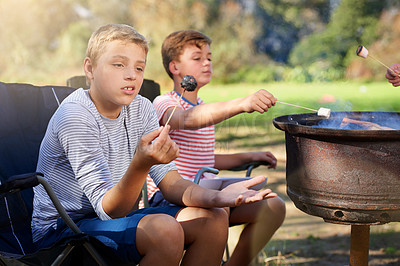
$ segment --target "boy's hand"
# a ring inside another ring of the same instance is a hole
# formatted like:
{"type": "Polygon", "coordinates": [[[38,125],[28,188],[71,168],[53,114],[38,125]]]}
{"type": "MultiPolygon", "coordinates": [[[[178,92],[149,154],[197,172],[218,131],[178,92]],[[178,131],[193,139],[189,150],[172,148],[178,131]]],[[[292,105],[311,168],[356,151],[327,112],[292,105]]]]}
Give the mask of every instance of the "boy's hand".
{"type": "Polygon", "coordinates": [[[259,176],[251,179],[239,182],[234,183],[224,188],[221,192],[223,199],[224,197],[223,201],[228,200],[232,202],[228,205],[232,207],[259,201],[264,199],[276,197],[278,195],[269,189],[266,189],[258,191],[250,189],[249,188],[265,181],[265,177],[259,176]]]}
{"type": "Polygon", "coordinates": [[[267,151],[268,152],[254,152],[250,155],[252,155],[252,161],[265,161],[269,163],[268,168],[271,169],[275,169],[277,165],[277,160],[276,158],[271,152],[267,151]]]}
{"type": "Polygon", "coordinates": [[[400,76],[399,78],[400,72],[400,64],[398,63],[393,65],[389,67],[396,73],[396,75],[390,70],[388,69],[386,74],[385,76],[392,85],[396,87],[399,86],[400,86],[400,76]]]}
{"type": "Polygon", "coordinates": [[[143,136],[140,141],[135,156],[139,156],[139,159],[141,163],[149,165],[161,164],[165,164],[170,162],[178,157],[179,153],[179,149],[176,143],[170,139],[168,132],[169,132],[170,126],[168,125],[165,127],[161,127],[143,136]]]}
{"type": "Polygon", "coordinates": [[[272,94],[267,91],[263,89],[262,89],[251,95],[244,98],[240,105],[242,106],[244,112],[250,113],[256,111],[260,113],[263,113],[273,106],[274,106],[277,100],[272,94]]]}

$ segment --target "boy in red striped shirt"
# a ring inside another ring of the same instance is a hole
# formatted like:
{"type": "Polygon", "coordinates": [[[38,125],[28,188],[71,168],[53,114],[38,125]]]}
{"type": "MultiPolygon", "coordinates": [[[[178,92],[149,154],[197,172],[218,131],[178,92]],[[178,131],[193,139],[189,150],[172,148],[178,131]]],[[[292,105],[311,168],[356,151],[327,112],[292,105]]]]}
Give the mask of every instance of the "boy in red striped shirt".
{"type": "MultiPolygon", "coordinates": [[[[193,92],[186,91],[169,122],[171,127],[170,138],[179,145],[180,153],[175,163],[181,176],[188,179],[193,179],[198,170],[206,166],[216,168],[220,170],[226,170],[247,163],[255,161],[265,161],[270,164],[269,168],[275,168],[277,161],[274,155],[269,152],[251,152],[231,154],[214,154],[215,144],[215,136],[214,125],[238,114],[246,112],[250,113],[256,111],[262,114],[276,104],[276,98],[265,90],[261,90],[249,96],[224,102],[212,103],[204,103],[197,95],[200,88],[209,83],[212,75],[211,49],[210,51],[211,39],[204,34],[194,30],[185,30],[172,33],[164,41],[162,48],[162,55],[164,67],[168,74],[174,82],[174,87],[172,91],[158,97],[153,102],[161,125],[165,125],[182,93],[181,81],[185,75],[191,75],[197,80],[197,87],[193,92]]],[[[230,215],[230,224],[247,224],[242,232],[238,243],[230,259],[225,265],[248,265],[251,261],[266,244],[281,225],[285,216],[285,205],[282,199],[276,197],[258,202],[229,209],[230,215]]],[[[162,197],[161,193],[157,192],[151,199],[150,204],[153,206],[169,204],[162,197]]],[[[156,189],[149,179],[148,189],[152,192],[156,189]]]]}

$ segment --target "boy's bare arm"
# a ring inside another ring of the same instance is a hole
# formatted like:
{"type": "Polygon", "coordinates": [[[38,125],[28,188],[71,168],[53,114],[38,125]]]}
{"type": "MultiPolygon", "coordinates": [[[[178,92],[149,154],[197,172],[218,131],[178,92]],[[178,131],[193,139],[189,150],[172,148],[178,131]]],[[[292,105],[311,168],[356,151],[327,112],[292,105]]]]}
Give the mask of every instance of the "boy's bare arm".
{"type": "Polygon", "coordinates": [[[215,163],[214,167],[220,170],[228,170],[235,167],[248,163],[256,161],[265,161],[269,163],[268,168],[271,168],[275,169],[277,164],[277,160],[275,156],[271,152],[267,151],[268,152],[248,152],[244,153],[226,154],[215,154],[215,163]]]}
{"type": "Polygon", "coordinates": [[[187,206],[208,208],[215,207],[232,207],[250,203],[278,196],[269,189],[257,191],[249,189],[247,189],[262,182],[266,179],[260,176],[255,178],[230,185],[221,191],[206,189],[188,180],[181,178],[177,171],[169,171],[159,185],[159,187],[167,201],[177,204],[187,206]]]}
{"type": "Polygon", "coordinates": [[[103,209],[110,217],[114,218],[123,217],[132,211],[148,173],[151,167],[156,164],[163,164],[168,163],[175,159],[179,153],[178,145],[170,139],[168,134],[169,126],[157,129],[142,137],[135,154],[126,173],[121,179],[113,188],[106,192],[102,202],[103,209]],[[157,139],[153,142],[156,137],[157,139]]]}
{"type": "MultiPolygon", "coordinates": [[[[275,105],[277,99],[270,93],[265,90],[259,90],[259,91],[249,96],[243,98],[239,98],[224,102],[208,103],[196,106],[187,110],[183,110],[179,108],[176,109],[169,123],[172,129],[191,129],[189,130],[197,129],[216,124],[236,115],[245,112],[250,113],[256,111],[260,113],[264,113],[270,108],[275,105]]],[[[163,126],[165,124],[172,112],[173,108],[169,108],[164,114],[160,121],[163,126]]]]}

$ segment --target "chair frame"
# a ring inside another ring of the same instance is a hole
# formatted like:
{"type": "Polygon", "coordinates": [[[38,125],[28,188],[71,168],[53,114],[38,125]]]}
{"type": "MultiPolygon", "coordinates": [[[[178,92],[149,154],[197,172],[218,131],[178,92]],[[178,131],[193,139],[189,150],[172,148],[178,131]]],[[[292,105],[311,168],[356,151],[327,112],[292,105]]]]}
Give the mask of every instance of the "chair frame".
{"type": "MultiPolygon", "coordinates": [[[[0,189],[1,197],[6,197],[7,195],[22,191],[22,190],[32,188],[40,184],[43,186],[49,196],[60,216],[67,226],[77,235],[85,235],[77,226],[67,213],[63,206],[61,204],[54,191],[48,182],[43,178],[43,174],[36,172],[35,173],[31,173],[13,176],[9,178],[6,182],[0,185],[0,189]]],[[[92,245],[88,242],[83,242],[83,246],[89,253],[98,265],[108,265],[103,258],[92,245]]],[[[57,266],[62,264],[76,246],[75,244],[68,243],[62,252],[56,258],[51,265],[57,266]]]]}

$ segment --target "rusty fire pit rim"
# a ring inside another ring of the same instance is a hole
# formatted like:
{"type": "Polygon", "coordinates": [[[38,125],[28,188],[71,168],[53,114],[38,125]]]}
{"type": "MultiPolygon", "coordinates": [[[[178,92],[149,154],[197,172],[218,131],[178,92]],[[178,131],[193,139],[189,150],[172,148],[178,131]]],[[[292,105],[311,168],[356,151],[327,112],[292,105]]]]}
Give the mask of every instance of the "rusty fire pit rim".
{"type": "MultiPolygon", "coordinates": [[[[369,130],[347,129],[316,127],[308,125],[299,124],[297,121],[308,120],[316,123],[326,118],[318,117],[316,113],[301,113],[299,114],[293,114],[280,116],[273,118],[273,125],[278,129],[294,135],[300,135],[322,137],[329,137],[333,136],[336,138],[354,138],[359,140],[372,139],[388,140],[399,139],[400,141],[400,130],[379,130],[373,129],[369,130]]],[[[398,116],[400,121],[400,112],[387,112],[365,111],[343,111],[341,112],[332,112],[330,119],[348,115],[363,115],[367,114],[384,115],[398,116]]]]}

